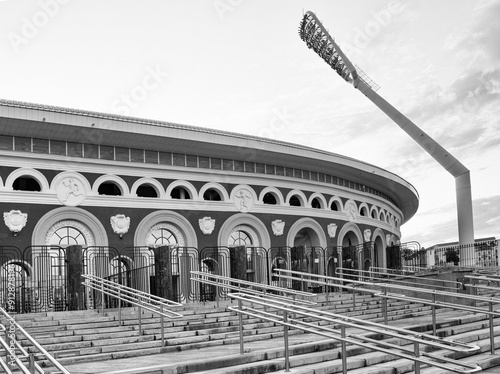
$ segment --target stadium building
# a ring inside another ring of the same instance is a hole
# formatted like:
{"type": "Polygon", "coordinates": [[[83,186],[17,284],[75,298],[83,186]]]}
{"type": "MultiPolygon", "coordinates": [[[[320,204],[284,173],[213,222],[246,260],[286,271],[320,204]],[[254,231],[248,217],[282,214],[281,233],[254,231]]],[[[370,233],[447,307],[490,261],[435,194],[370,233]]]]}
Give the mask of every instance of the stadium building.
{"type": "Polygon", "coordinates": [[[90,308],[102,302],[81,284],[81,273],[91,273],[181,302],[214,299],[213,288],[195,285],[190,279],[190,270],[201,270],[267,284],[272,282],[272,270],[277,267],[333,276],[337,266],[365,269],[390,266],[387,249],[400,241],[402,225],[416,213],[419,201],[416,189],[401,177],[379,167],[351,158],[296,144],[186,125],[27,103],[0,100],[0,193],[5,225],[0,229],[1,305],[6,301],[8,274],[15,274],[16,310],[22,312],[90,308]]]}

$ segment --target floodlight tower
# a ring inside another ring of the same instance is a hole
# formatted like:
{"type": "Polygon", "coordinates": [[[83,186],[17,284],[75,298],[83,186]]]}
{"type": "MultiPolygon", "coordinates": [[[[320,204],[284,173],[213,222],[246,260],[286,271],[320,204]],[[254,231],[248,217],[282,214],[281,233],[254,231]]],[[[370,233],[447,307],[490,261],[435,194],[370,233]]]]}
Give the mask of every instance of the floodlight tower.
{"type": "MultiPolygon", "coordinates": [[[[346,81],[350,83],[367,97],[388,116],[449,172],[455,177],[459,240],[461,246],[469,246],[474,243],[474,233],[470,175],[469,170],[434,140],[373,90],[369,83],[361,77],[355,67],[338,46],[318,19],[313,12],[307,11],[304,15],[299,27],[299,34],[302,40],[322,58],[333,69],[346,81]]],[[[462,259],[473,256],[473,251],[460,252],[467,256],[460,256],[462,259]]]]}

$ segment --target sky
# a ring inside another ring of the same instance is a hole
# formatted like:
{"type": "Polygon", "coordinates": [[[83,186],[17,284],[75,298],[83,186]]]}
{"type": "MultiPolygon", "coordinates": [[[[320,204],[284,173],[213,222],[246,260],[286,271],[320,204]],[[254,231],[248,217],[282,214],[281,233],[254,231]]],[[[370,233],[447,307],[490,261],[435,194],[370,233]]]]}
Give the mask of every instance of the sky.
{"type": "Polygon", "coordinates": [[[299,38],[297,30],[304,12],[309,10],[315,13],[348,57],[382,88],[377,92],[455,156],[471,172],[475,238],[500,236],[500,0],[351,0],[37,0],[0,0],[0,98],[5,99],[124,115],[236,132],[300,144],[351,157],[377,166],[401,176],[416,188],[420,197],[419,211],[402,228],[402,242],[417,241],[424,247],[458,240],[454,178],[363,95],[340,77],[299,38]]]}

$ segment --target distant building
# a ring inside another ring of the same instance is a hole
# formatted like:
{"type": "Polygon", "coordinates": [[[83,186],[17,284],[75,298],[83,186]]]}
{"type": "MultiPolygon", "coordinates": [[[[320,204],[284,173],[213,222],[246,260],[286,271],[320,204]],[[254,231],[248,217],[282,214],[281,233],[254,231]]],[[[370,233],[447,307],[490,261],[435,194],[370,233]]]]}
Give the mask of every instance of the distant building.
{"type": "Polygon", "coordinates": [[[461,252],[468,256],[466,259],[460,259],[459,242],[454,242],[437,244],[428,248],[427,262],[429,267],[447,265],[458,265],[459,262],[467,266],[478,267],[494,267],[499,266],[499,249],[498,240],[494,237],[488,237],[484,238],[476,239],[474,245],[469,248],[469,250],[461,252]]]}

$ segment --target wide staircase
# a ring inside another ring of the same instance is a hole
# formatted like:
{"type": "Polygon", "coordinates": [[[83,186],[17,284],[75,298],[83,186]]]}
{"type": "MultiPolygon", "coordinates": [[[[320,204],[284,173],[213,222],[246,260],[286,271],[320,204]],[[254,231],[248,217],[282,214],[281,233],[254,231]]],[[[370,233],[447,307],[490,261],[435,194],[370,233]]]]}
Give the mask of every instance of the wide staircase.
{"type": "MultiPolygon", "coordinates": [[[[138,308],[126,308],[121,310],[121,325],[118,310],[59,312],[17,315],[16,320],[48,351],[72,373],[140,373],[144,374],[163,373],[270,373],[283,372],[285,368],[283,342],[284,330],[282,326],[256,318],[243,316],[244,354],[240,354],[240,317],[234,312],[226,309],[232,302],[221,302],[219,306],[215,303],[188,304],[175,310],[183,315],[181,319],[164,320],[164,344],[162,342],[160,317],[142,309],[140,321],[138,308]]],[[[437,310],[437,335],[480,346],[481,350],[468,356],[464,354],[455,354],[454,358],[478,364],[484,369],[500,365],[500,356],[490,353],[490,335],[489,320],[487,315],[453,311],[443,308],[437,310]]],[[[290,362],[291,372],[313,374],[342,372],[341,348],[339,342],[293,329],[288,331],[290,342],[290,362]]],[[[328,294],[328,303],[325,294],[317,294],[315,309],[329,310],[334,313],[384,323],[382,300],[377,296],[357,294],[354,305],[352,294],[344,293],[328,294]]],[[[413,363],[385,353],[371,351],[358,346],[348,345],[346,354],[349,374],[367,374],[404,373],[413,371],[413,363]]],[[[388,301],[388,325],[403,327],[424,333],[432,333],[431,306],[403,301],[388,301]]],[[[500,336],[500,318],[494,320],[494,336],[500,336]]],[[[442,369],[422,368],[421,373],[444,373],[442,369]]],[[[393,344],[408,345],[408,341],[392,338],[393,344]]],[[[364,332],[368,338],[381,339],[387,338],[364,332]]],[[[46,372],[58,372],[47,366],[46,372]]],[[[500,338],[494,342],[500,346],[500,338]]],[[[349,333],[357,333],[351,329],[349,333]]]]}

